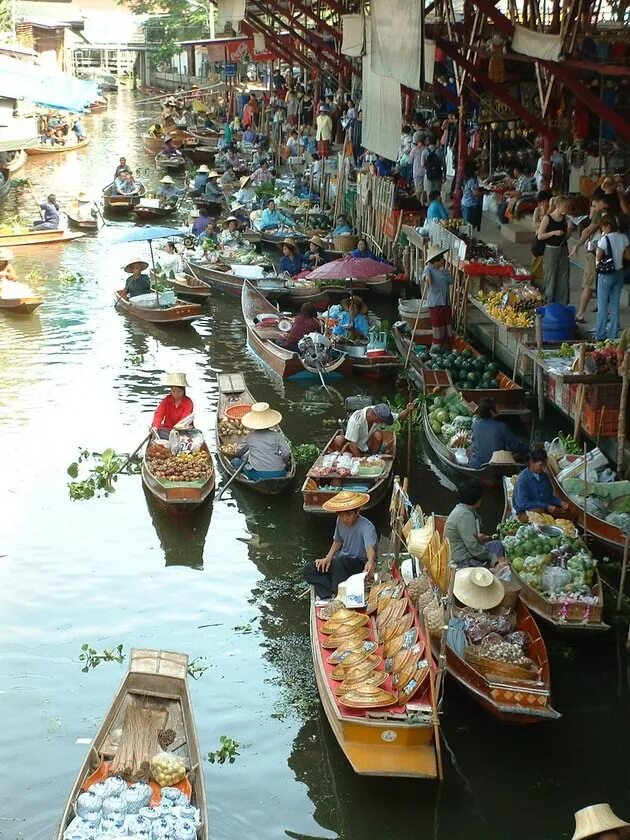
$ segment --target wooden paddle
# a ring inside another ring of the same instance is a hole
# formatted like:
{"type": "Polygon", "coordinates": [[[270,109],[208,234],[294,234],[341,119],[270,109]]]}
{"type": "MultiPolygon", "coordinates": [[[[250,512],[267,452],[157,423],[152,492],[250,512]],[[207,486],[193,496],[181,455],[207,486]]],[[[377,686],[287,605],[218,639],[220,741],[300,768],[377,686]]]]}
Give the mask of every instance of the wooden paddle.
{"type": "Polygon", "coordinates": [[[142,447],[149,439],[152,433],[152,428],[146,436],[137,447],[126,460],[121,467],[117,470],[115,474],[118,474],[123,471],[126,467],[132,460],[142,447]]]}
{"type": "Polygon", "coordinates": [[[29,178],[25,180],[29,188],[29,190],[36,205],[41,219],[44,219],[43,214],[40,205],[40,203],[35,194],[34,189],[32,183],[29,178]]]}
{"type": "Polygon", "coordinates": [[[234,473],[226,483],[222,487],[219,493],[216,498],[216,501],[220,501],[225,491],[244,468],[245,466],[245,461],[239,465],[239,466],[234,473]]]}

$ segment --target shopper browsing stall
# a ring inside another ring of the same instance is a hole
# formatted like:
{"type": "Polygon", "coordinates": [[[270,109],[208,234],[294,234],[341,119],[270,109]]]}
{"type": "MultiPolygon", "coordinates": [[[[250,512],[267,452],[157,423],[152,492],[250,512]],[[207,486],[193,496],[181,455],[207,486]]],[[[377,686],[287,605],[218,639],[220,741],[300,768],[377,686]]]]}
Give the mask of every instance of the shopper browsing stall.
{"type": "Polygon", "coordinates": [[[428,286],[427,302],[432,332],[432,343],[440,346],[450,345],[452,332],[452,316],[450,304],[450,287],[452,283],[452,273],[447,269],[444,255],[448,252],[438,246],[433,246],[429,249],[427,263],[422,276],[428,286]]]}

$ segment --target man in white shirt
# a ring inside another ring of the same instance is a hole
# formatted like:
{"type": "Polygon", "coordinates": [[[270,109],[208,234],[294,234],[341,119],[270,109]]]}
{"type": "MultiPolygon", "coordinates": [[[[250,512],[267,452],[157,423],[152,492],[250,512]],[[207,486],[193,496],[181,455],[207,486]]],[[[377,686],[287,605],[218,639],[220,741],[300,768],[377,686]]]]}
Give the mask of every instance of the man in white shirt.
{"type": "Polygon", "coordinates": [[[378,426],[382,424],[390,426],[397,420],[404,420],[414,408],[415,403],[409,403],[403,412],[397,415],[393,414],[388,404],[380,403],[354,412],[350,415],[344,435],[337,435],[333,443],[333,448],[337,451],[343,452],[347,451],[355,457],[370,454],[377,454],[381,449],[383,442],[383,434],[378,426]]]}
{"type": "Polygon", "coordinates": [[[317,126],[316,138],[318,155],[320,159],[326,159],[330,154],[330,148],[332,136],[333,123],[327,108],[325,105],[320,105],[316,122],[317,126]]]}

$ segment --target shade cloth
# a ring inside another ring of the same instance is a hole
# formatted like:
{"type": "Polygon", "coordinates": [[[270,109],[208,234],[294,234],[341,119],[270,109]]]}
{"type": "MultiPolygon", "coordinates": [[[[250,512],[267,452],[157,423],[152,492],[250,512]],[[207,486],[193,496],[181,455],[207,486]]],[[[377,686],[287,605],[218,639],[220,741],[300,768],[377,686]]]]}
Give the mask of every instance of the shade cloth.
{"type": "Polygon", "coordinates": [[[424,4],[415,0],[372,0],[370,20],[371,44],[371,70],[382,77],[389,77],[410,88],[417,90],[421,88],[424,78],[424,4]]]}
{"type": "Polygon", "coordinates": [[[225,31],[225,23],[239,23],[245,18],[246,0],[218,0],[217,7],[217,31],[225,31]]]}
{"type": "Polygon", "coordinates": [[[362,108],[362,145],[370,151],[393,161],[397,159],[400,141],[400,127],[402,123],[402,102],[399,82],[392,78],[388,78],[375,74],[371,67],[371,56],[369,52],[363,57],[362,68],[363,87],[362,108]]]}
{"type": "Polygon", "coordinates": [[[425,38],[424,43],[424,70],[425,76],[424,80],[426,84],[433,84],[434,78],[434,70],[436,54],[436,46],[435,42],[425,38]]]}
{"type": "Polygon", "coordinates": [[[266,45],[265,36],[263,33],[253,32],[253,47],[255,53],[263,53],[266,49],[266,45]]]}
{"type": "Polygon", "coordinates": [[[334,279],[369,279],[395,272],[396,268],[390,264],[367,258],[360,258],[348,256],[322,265],[308,274],[307,279],[319,280],[334,279]]]}
{"type": "Polygon", "coordinates": [[[341,51],[344,54],[351,57],[360,57],[364,54],[365,46],[365,18],[360,14],[342,15],[342,25],[343,37],[341,51]]]}
{"type": "Polygon", "coordinates": [[[552,35],[530,30],[520,25],[515,24],[511,47],[515,52],[544,60],[557,61],[561,58],[562,44],[562,39],[560,35],[552,35]]]}
{"type": "Polygon", "coordinates": [[[21,100],[30,100],[35,104],[61,110],[82,111],[98,98],[98,86],[96,82],[76,79],[66,74],[53,71],[49,69],[5,56],[0,56],[0,97],[21,100]]]}

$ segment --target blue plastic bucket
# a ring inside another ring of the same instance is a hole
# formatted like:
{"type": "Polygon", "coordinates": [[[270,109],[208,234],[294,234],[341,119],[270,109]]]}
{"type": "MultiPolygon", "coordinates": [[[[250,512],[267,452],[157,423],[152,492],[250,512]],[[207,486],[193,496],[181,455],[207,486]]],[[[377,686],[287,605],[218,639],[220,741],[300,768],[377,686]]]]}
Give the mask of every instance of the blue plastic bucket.
{"type": "Polygon", "coordinates": [[[574,338],[576,329],[575,314],[575,307],[554,303],[550,303],[536,310],[542,315],[542,337],[544,342],[558,342],[570,340],[574,338]]]}

